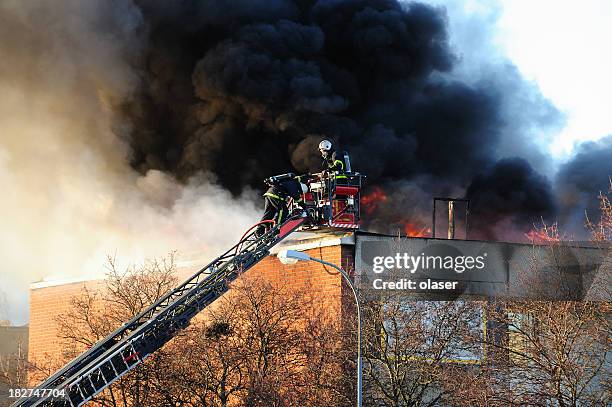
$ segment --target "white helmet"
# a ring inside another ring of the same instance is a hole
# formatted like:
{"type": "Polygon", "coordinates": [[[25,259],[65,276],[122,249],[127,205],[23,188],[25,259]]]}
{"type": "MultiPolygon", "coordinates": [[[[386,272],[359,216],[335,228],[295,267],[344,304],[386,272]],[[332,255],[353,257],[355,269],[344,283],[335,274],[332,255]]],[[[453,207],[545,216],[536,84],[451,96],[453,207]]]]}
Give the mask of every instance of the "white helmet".
{"type": "Polygon", "coordinates": [[[332,147],[332,143],[328,140],[322,140],[319,144],[319,150],[322,151],[331,151],[332,147]]]}

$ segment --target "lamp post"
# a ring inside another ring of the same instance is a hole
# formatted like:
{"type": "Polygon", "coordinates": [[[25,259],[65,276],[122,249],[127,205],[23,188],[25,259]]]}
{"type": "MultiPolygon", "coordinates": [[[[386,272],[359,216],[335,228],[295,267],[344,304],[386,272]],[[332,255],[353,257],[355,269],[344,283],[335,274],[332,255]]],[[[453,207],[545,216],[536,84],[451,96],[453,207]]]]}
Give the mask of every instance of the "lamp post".
{"type": "Polygon", "coordinates": [[[357,407],[362,407],[362,377],[361,336],[361,308],[356,289],[352,281],[346,272],[338,266],[318,258],[314,258],[303,252],[292,250],[283,250],[276,255],[283,264],[294,264],[300,261],[314,261],[334,268],[344,277],[352,291],[354,296],[357,308],[357,322],[358,326],[357,337],[358,346],[357,353],[357,407]]]}

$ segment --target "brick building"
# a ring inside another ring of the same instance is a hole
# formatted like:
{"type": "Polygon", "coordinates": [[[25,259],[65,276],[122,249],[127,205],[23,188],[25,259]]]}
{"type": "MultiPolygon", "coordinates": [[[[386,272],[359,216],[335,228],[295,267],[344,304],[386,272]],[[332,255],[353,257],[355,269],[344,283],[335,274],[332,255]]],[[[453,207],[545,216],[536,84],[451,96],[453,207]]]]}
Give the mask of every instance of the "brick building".
{"type": "MultiPolygon", "coordinates": [[[[352,301],[352,295],[339,274],[318,263],[302,262],[292,265],[282,264],[275,255],[281,250],[288,249],[304,251],[311,256],[339,265],[353,275],[363,293],[372,292],[372,279],[380,276],[372,273],[372,256],[408,252],[418,255],[440,255],[448,253],[472,256],[484,255],[488,258],[487,268],[469,273],[453,273],[451,278],[459,283],[459,291],[442,294],[425,290],[408,293],[406,298],[416,298],[431,301],[450,299],[475,300],[482,304],[482,317],[476,327],[485,337],[494,331],[499,332],[499,328],[487,323],[486,316],[488,299],[498,297],[524,298],[527,284],[534,283],[522,280],[521,275],[530,259],[549,256],[549,250],[544,246],[477,241],[397,237],[366,233],[329,233],[295,233],[275,247],[270,255],[248,271],[248,275],[258,275],[270,282],[301,290],[306,289],[326,309],[345,321],[355,321],[354,308],[342,306],[352,301]]],[[[62,353],[57,339],[57,325],[54,318],[70,309],[70,298],[78,294],[85,287],[90,290],[97,290],[101,281],[72,281],[35,283],[31,285],[30,314],[29,361],[34,364],[62,353]]],[[[602,252],[598,247],[571,247],[562,251],[563,274],[561,279],[567,284],[571,293],[581,299],[599,299],[595,288],[602,252]]],[[[477,365],[492,357],[491,351],[483,348],[467,354],[458,354],[454,361],[467,362],[477,365]]],[[[181,281],[199,269],[207,261],[192,261],[178,264],[177,273],[181,281]]],[[[548,292],[543,294],[553,298],[561,292],[549,285],[550,271],[543,268],[536,277],[541,281],[545,281],[548,292]]],[[[413,274],[417,281],[450,279],[437,269],[426,274],[413,274]]],[[[500,340],[507,340],[509,335],[501,333],[500,340]]]]}
{"type": "MultiPolygon", "coordinates": [[[[258,275],[270,282],[284,285],[294,289],[307,289],[313,296],[321,301],[321,305],[330,310],[342,310],[341,300],[347,288],[342,282],[339,274],[317,263],[298,263],[294,265],[283,265],[274,254],[283,248],[290,248],[306,251],[311,255],[339,265],[348,270],[353,270],[354,235],[336,234],[315,235],[311,234],[296,234],[273,249],[270,255],[248,271],[248,275],[258,275]]],[[[58,327],[56,320],[57,316],[66,313],[71,307],[71,298],[80,294],[83,289],[96,290],[102,285],[102,280],[63,280],[32,283],[30,287],[30,328],[28,360],[32,364],[47,364],[63,352],[57,338],[58,327]]],[[[178,262],[177,267],[178,280],[182,281],[197,271],[206,261],[178,262]]]]}

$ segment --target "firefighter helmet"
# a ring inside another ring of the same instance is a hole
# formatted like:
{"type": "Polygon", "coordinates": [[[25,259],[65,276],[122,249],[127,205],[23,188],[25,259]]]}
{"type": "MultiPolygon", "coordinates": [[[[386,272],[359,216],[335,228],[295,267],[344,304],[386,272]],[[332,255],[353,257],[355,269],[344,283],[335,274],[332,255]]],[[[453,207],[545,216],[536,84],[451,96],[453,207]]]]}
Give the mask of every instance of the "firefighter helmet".
{"type": "Polygon", "coordinates": [[[319,144],[319,150],[322,152],[327,152],[332,150],[332,143],[328,140],[324,139],[326,140],[322,140],[319,144]]]}

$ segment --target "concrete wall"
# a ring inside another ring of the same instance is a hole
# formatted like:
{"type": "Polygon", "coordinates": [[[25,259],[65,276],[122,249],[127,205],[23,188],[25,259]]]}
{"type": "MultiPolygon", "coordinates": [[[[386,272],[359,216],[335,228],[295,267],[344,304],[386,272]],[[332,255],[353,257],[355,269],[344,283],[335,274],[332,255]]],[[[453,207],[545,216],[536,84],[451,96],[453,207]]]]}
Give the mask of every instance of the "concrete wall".
{"type": "Polygon", "coordinates": [[[417,294],[432,299],[453,299],[460,295],[517,298],[532,297],[552,299],[581,300],[610,300],[610,246],[600,247],[568,243],[548,245],[515,244],[511,243],[421,238],[409,238],[357,233],[355,243],[355,264],[361,288],[372,295],[374,280],[397,281],[403,278],[420,282],[429,280],[458,282],[455,290],[406,290],[405,294],[417,294]],[[374,257],[387,257],[405,253],[411,256],[469,256],[475,258],[481,256],[485,266],[480,269],[465,270],[461,272],[435,267],[427,269],[420,267],[413,272],[405,269],[390,268],[376,274],[373,269],[374,257]]]}

